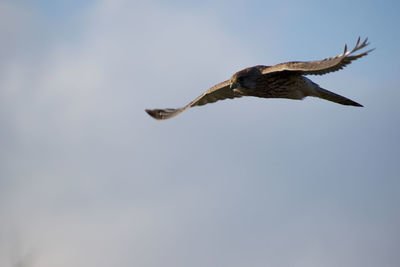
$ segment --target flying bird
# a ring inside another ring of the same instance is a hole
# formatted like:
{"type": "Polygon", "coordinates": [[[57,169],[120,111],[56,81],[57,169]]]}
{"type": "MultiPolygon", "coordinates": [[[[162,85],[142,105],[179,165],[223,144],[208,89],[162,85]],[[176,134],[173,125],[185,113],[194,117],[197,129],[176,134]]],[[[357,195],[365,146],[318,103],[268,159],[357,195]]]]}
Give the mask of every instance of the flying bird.
{"type": "Polygon", "coordinates": [[[355,46],[351,51],[347,51],[347,45],[345,45],[344,52],[338,56],[314,61],[297,61],[281,63],[273,66],[269,66],[259,65],[247,68],[235,73],[230,79],[222,82],[212,87],[184,107],[175,109],[147,109],[145,110],[149,115],[158,120],[164,120],[176,116],[190,107],[203,105],[221,100],[237,98],[244,96],[251,96],[265,98],[284,98],[300,100],[308,96],[316,97],[344,105],[362,107],[362,105],[352,100],[322,88],[317,84],[304,76],[307,75],[321,75],[342,69],[353,61],[366,55],[375,49],[370,50],[357,54],[354,53],[369,45],[367,38],[360,44],[360,36],[355,46]]]}

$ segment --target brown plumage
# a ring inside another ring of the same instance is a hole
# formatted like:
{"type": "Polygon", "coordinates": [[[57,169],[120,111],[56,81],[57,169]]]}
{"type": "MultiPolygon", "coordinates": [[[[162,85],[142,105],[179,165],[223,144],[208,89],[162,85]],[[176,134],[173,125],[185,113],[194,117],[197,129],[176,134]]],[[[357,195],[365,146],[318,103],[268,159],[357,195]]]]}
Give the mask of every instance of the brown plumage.
{"type": "Polygon", "coordinates": [[[177,109],[146,109],[146,112],[155,119],[162,120],[170,118],[179,114],[190,107],[199,106],[229,98],[235,98],[245,96],[252,96],[266,98],[277,98],[302,99],[307,96],[312,96],[317,97],[344,105],[357,106],[362,107],[362,105],[349,99],[324,89],[302,75],[321,75],[340,70],[355,60],[366,55],[374,49],[369,50],[358,54],[353,54],[368,45],[367,38],[360,44],[360,39],[359,37],[357,43],[353,50],[347,52],[347,44],[343,53],[335,57],[317,61],[297,62],[288,62],[279,64],[272,66],[266,66],[260,65],[244,69],[236,73],[229,79],[214,86],[185,106],[177,109]]]}

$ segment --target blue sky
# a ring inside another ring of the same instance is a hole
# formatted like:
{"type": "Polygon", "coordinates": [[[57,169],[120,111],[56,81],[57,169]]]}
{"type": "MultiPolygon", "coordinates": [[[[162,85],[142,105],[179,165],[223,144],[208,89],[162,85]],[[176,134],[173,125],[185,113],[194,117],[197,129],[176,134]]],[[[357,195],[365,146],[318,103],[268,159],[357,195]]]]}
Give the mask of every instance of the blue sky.
{"type": "Polygon", "coordinates": [[[398,73],[400,35],[397,30],[399,3],[371,1],[204,1],[200,2],[103,0],[79,1],[7,1],[0,2],[0,36],[3,48],[0,52],[0,142],[0,266],[15,266],[16,261],[25,260],[27,266],[276,266],[399,266],[400,186],[399,104],[398,73]],[[345,43],[353,47],[359,35],[369,39],[375,51],[339,72],[310,78],[322,87],[355,100],[366,107],[360,108],[348,107],[313,98],[302,100],[241,98],[190,109],[173,119],[163,122],[152,120],[143,109],[183,106],[211,86],[230,77],[237,70],[257,64],[272,65],[283,61],[320,59],[341,53],[345,43]]]}

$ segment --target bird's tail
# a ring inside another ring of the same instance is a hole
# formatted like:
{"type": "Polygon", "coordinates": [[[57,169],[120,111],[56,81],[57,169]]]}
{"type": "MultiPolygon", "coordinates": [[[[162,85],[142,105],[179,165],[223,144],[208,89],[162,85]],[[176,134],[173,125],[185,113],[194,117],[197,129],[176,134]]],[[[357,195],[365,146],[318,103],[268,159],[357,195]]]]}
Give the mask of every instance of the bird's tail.
{"type": "Polygon", "coordinates": [[[334,93],[325,89],[321,88],[318,86],[315,90],[313,96],[317,97],[330,101],[344,105],[348,105],[353,106],[363,107],[362,105],[352,100],[342,96],[334,93]]]}
{"type": "Polygon", "coordinates": [[[153,110],[147,109],[145,110],[149,115],[155,119],[160,120],[165,120],[175,116],[182,112],[186,108],[182,108],[178,109],[151,109],[153,110]]]}

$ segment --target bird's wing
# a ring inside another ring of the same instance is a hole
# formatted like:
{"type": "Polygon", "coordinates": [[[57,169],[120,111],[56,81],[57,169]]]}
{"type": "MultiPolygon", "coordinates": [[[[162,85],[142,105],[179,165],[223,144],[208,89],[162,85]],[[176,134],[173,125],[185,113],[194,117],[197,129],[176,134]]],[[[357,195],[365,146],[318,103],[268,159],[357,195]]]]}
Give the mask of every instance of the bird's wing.
{"type": "Polygon", "coordinates": [[[241,97],[240,95],[236,95],[229,87],[231,81],[227,80],[212,87],[205,92],[187,105],[181,108],[175,109],[154,109],[152,110],[146,109],[146,111],[149,115],[158,120],[163,120],[168,119],[175,116],[179,114],[185,110],[190,107],[204,105],[209,103],[213,103],[220,100],[231,98],[241,97]]]}
{"type": "Polygon", "coordinates": [[[341,54],[335,57],[328,58],[321,60],[302,62],[288,62],[265,68],[262,70],[262,74],[266,74],[274,72],[287,71],[293,71],[298,72],[304,75],[321,75],[330,72],[338,71],[353,61],[366,55],[375,49],[373,49],[357,54],[353,54],[357,51],[365,47],[369,44],[367,37],[360,45],[360,37],[359,37],[356,45],[353,50],[347,52],[347,45],[345,45],[344,52],[341,54]]]}

